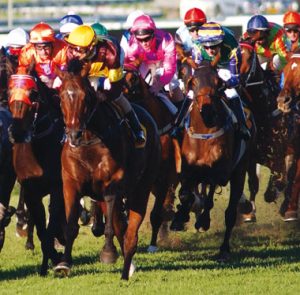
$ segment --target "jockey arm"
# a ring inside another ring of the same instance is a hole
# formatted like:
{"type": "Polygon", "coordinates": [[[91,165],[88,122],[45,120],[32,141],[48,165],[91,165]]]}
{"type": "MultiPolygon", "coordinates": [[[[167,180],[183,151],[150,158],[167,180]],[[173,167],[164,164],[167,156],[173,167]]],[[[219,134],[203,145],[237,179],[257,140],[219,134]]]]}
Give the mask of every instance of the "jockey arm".
{"type": "Polygon", "coordinates": [[[162,48],[163,46],[164,54],[164,58],[162,63],[163,71],[162,75],[161,75],[159,80],[163,85],[167,85],[172,79],[176,71],[176,56],[175,43],[172,37],[172,40],[169,34],[164,38],[162,48]]]}
{"type": "Polygon", "coordinates": [[[240,81],[240,72],[239,70],[240,62],[239,58],[240,54],[240,49],[238,48],[236,48],[232,50],[231,55],[229,62],[229,68],[231,75],[230,79],[226,81],[226,87],[229,88],[233,88],[239,85],[240,81]]]}

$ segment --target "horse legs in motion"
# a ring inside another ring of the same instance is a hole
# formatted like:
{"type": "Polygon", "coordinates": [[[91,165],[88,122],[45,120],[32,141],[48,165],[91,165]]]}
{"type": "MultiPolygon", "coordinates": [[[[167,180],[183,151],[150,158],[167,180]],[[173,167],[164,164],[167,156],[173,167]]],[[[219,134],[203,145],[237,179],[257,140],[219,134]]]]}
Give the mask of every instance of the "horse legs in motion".
{"type": "Polygon", "coordinates": [[[16,235],[19,237],[27,237],[27,240],[25,244],[25,249],[28,250],[34,250],[34,243],[33,239],[34,229],[34,224],[32,219],[25,204],[24,195],[24,190],[21,185],[20,189],[19,198],[19,199],[16,211],[16,235]]]}

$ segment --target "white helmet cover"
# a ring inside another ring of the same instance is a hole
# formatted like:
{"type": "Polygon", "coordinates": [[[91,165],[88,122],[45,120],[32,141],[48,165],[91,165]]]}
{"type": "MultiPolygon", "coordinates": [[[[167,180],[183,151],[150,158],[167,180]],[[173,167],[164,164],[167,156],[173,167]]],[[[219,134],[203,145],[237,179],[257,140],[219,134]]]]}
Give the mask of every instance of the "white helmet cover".
{"type": "Polygon", "coordinates": [[[22,46],[26,45],[29,41],[29,34],[23,29],[19,27],[17,28],[12,30],[8,33],[6,41],[6,46],[22,46]]]}

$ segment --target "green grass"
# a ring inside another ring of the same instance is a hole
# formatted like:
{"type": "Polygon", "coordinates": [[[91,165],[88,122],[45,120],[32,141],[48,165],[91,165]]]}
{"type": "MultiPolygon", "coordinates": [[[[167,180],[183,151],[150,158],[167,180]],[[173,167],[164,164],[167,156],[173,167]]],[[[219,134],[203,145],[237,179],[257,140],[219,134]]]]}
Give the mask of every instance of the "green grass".
{"type": "MultiPolygon", "coordinates": [[[[98,256],[103,243],[103,238],[96,239],[92,235],[89,227],[81,227],[79,236],[75,242],[73,250],[74,265],[71,276],[63,279],[55,278],[52,269],[46,278],[40,278],[37,274],[41,260],[41,253],[38,240],[35,235],[36,248],[32,253],[24,250],[25,239],[15,237],[15,218],[7,229],[6,241],[0,256],[0,294],[136,294],[245,294],[299,294],[300,290],[299,278],[300,266],[300,244],[299,223],[288,224],[281,221],[278,212],[280,201],[276,204],[266,204],[262,198],[268,171],[263,170],[262,185],[257,200],[257,224],[243,224],[235,228],[231,239],[232,251],[232,258],[229,264],[221,264],[215,261],[218,250],[223,238],[224,228],[224,210],[227,206],[228,196],[227,188],[223,189],[222,196],[215,196],[215,206],[212,212],[212,222],[211,229],[206,233],[197,233],[193,228],[193,217],[186,232],[181,233],[170,233],[166,239],[160,241],[160,252],[153,254],[148,254],[146,250],[150,237],[150,226],[148,214],[141,229],[138,251],[134,259],[137,269],[132,278],[127,282],[121,281],[122,258],[114,265],[104,265],[99,262],[98,256]]],[[[16,203],[17,188],[12,203],[16,203]]]]}

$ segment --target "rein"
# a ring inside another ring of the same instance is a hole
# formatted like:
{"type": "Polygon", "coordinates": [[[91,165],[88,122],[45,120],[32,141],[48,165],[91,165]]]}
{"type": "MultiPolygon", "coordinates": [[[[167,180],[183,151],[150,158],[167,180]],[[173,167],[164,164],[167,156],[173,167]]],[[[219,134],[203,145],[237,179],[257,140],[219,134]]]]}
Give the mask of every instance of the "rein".
{"type": "MultiPolygon", "coordinates": [[[[185,123],[185,129],[190,137],[194,139],[204,140],[215,139],[225,134],[225,132],[229,130],[232,126],[232,122],[231,117],[232,119],[234,115],[223,100],[221,100],[226,110],[226,111],[229,115],[226,119],[225,125],[217,130],[216,132],[208,133],[197,133],[193,131],[193,127],[189,126],[190,123],[188,119],[185,123]]],[[[202,103],[200,109],[199,106],[198,102],[194,99],[194,100],[190,107],[189,112],[190,114],[192,107],[192,105],[196,104],[197,105],[200,112],[201,114],[202,110],[202,103]]],[[[205,96],[209,97],[211,96],[207,95],[205,96]]]]}

